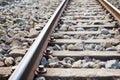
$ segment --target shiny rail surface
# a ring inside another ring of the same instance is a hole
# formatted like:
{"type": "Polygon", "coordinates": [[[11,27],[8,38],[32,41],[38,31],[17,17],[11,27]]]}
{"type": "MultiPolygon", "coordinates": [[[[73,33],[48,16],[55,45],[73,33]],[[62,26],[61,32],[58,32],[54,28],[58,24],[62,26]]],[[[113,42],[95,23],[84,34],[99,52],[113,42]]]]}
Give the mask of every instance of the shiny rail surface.
{"type": "MultiPolygon", "coordinates": [[[[36,39],[33,44],[28,51],[22,60],[17,67],[13,73],[10,77],[9,80],[33,80],[34,74],[37,67],[38,69],[39,62],[41,59],[43,55],[43,51],[44,52],[49,41],[50,35],[52,32],[55,26],[56,26],[59,19],[66,6],[70,0],[63,0],[63,1],[57,9],[53,15],[43,29],[39,35],[36,39]]],[[[106,8],[109,11],[113,14],[118,21],[120,21],[120,12],[113,7],[110,3],[105,0],[99,0],[106,8]]]]}
{"type": "Polygon", "coordinates": [[[34,74],[35,71],[39,64],[39,62],[43,54],[42,54],[44,51],[46,47],[49,40],[49,38],[53,28],[55,28],[52,26],[55,26],[58,20],[58,19],[61,15],[61,14],[63,11],[68,2],[68,0],[63,0],[62,2],[53,15],[43,29],[34,42],[26,54],[23,58],[21,62],[19,64],[16,69],[10,77],[9,80],[33,80],[34,74]]]}
{"type": "Polygon", "coordinates": [[[99,0],[102,4],[114,17],[120,22],[120,10],[119,10],[115,7],[109,2],[106,0],[99,0]]]}

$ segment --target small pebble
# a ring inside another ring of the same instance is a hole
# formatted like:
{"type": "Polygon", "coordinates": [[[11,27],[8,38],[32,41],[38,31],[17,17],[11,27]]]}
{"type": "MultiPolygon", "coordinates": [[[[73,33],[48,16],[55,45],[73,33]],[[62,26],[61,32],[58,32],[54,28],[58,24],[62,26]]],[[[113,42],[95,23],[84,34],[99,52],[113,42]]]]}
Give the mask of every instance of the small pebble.
{"type": "Polygon", "coordinates": [[[45,77],[38,77],[36,78],[34,79],[36,80],[46,80],[45,77]]]}
{"type": "Polygon", "coordinates": [[[10,38],[6,35],[5,35],[1,37],[1,40],[5,42],[10,38]]]}
{"type": "Polygon", "coordinates": [[[28,37],[33,38],[37,37],[37,36],[39,33],[40,32],[34,29],[30,29],[30,33],[29,33],[28,37]]]}
{"type": "Polygon", "coordinates": [[[54,44],[56,45],[52,48],[55,50],[62,50],[60,46],[58,44],[54,44]]]}
{"type": "Polygon", "coordinates": [[[81,28],[76,28],[77,31],[84,31],[84,28],[80,27],[81,28]]]}
{"type": "Polygon", "coordinates": [[[106,49],[100,45],[96,45],[95,48],[96,51],[104,51],[106,49]]]}
{"type": "Polygon", "coordinates": [[[98,63],[100,66],[101,67],[105,67],[106,62],[102,61],[98,63]]]}
{"type": "Polygon", "coordinates": [[[101,29],[101,33],[105,35],[109,34],[109,30],[107,29],[101,29]]]}
{"type": "Polygon", "coordinates": [[[70,39],[70,36],[66,35],[64,35],[63,38],[66,39],[70,39]]]}
{"type": "Polygon", "coordinates": [[[4,67],[5,65],[3,61],[0,61],[0,67],[4,67]]]}
{"type": "Polygon", "coordinates": [[[51,57],[53,58],[48,59],[48,63],[52,63],[57,62],[60,60],[56,57],[51,57]]]}
{"type": "Polygon", "coordinates": [[[80,60],[77,61],[72,64],[73,69],[74,68],[81,68],[82,66],[82,61],[80,60]]]}
{"type": "Polygon", "coordinates": [[[118,61],[116,60],[110,60],[106,62],[105,67],[108,68],[112,68],[116,69],[117,67],[118,61]]]}
{"type": "Polygon", "coordinates": [[[70,57],[66,57],[62,60],[65,61],[67,63],[71,63],[71,64],[76,60],[70,57]]]}
{"type": "Polygon", "coordinates": [[[15,63],[17,66],[22,59],[22,57],[16,57],[15,59],[15,63]]]}
{"type": "Polygon", "coordinates": [[[69,63],[65,63],[67,64],[64,64],[64,68],[71,68],[73,66],[69,63]]]}
{"type": "Polygon", "coordinates": [[[106,48],[106,51],[117,51],[116,47],[112,46],[113,47],[106,48]]]}
{"type": "Polygon", "coordinates": [[[56,68],[62,66],[57,62],[53,62],[55,63],[49,63],[49,67],[52,68],[56,68]]]}
{"type": "Polygon", "coordinates": [[[14,63],[14,58],[10,57],[6,57],[5,62],[4,62],[6,66],[12,66],[14,63]]]}
{"type": "Polygon", "coordinates": [[[94,44],[89,44],[85,46],[85,49],[88,50],[95,50],[93,49],[97,46],[94,44]]]}
{"type": "Polygon", "coordinates": [[[63,24],[60,29],[60,31],[67,31],[69,26],[65,24],[63,24]]]}
{"type": "Polygon", "coordinates": [[[47,62],[46,58],[44,57],[42,57],[40,64],[46,66],[47,62]]]}
{"type": "Polygon", "coordinates": [[[52,36],[56,39],[63,38],[64,34],[57,33],[53,33],[52,36]]]}
{"type": "Polygon", "coordinates": [[[75,28],[74,27],[70,27],[69,26],[68,31],[75,31],[75,28]]]}
{"type": "Polygon", "coordinates": [[[113,47],[111,46],[113,45],[109,42],[103,42],[101,45],[105,48],[113,47]]]}
{"type": "Polygon", "coordinates": [[[4,45],[2,49],[7,51],[8,50],[10,49],[10,46],[8,45],[4,45]]]}

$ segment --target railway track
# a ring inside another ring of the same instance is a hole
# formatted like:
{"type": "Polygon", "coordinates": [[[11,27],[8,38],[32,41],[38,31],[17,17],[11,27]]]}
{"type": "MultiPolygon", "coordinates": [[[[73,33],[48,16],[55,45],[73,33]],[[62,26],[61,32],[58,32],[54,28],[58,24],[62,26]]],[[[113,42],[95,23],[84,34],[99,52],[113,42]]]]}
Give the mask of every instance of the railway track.
{"type": "Polygon", "coordinates": [[[120,40],[119,30],[120,22],[120,14],[110,6],[106,2],[106,0],[83,0],[85,1],[79,0],[63,0],[63,1],[57,9],[54,14],[50,19],[39,35],[36,39],[33,44],[28,51],[18,66],[10,77],[9,80],[32,80],[33,78],[38,79],[42,76],[46,78],[46,80],[119,80],[120,78],[120,40]]]}
{"type": "Polygon", "coordinates": [[[40,1],[36,0],[32,1],[32,0],[27,2],[27,0],[22,1],[18,2],[14,1],[10,2],[12,1],[8,0],[10,1],[6,0],[1,3],[0,4],[0,39],[0,79],[5,78],[7,79],[12,73],[15,67],[16,66],[17,66],[24,56],[34,41],[34,40],[41,31],[49,19],[61,2],[60,0],[54,1],[56,0],[52,0],[48,1],[49,0],[40,1]],[[7,4],[8,3],[10,4],[7,4]]]}

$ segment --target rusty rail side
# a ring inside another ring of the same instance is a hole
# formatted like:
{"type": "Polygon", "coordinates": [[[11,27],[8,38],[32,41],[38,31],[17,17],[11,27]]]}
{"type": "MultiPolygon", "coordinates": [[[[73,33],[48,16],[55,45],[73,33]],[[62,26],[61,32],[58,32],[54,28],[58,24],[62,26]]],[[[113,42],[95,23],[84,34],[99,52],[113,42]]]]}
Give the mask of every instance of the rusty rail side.
{"type": "Polygon", "coordinates": [[[61,15],[69,1],[70,0],[63,0],[59,6],[56,10],[52,17],[50,19],[45,26],[34,42],[26,54],[23,58],[22,60],[17,67],[13,73],[10,77],[9,80],[33,80],[34,76],[34,73],[36,69],[39,65],[39,63],[42,57],[44,50],[45,50],[49,40],[50,34],[51,34],[59,19],[61,15]]]}
{"type": "Polygon", "coordinates": [[[109,2],[106,0],[99,0],[99,2],[112,14],[120,23],[120,11],[109,2]]]}

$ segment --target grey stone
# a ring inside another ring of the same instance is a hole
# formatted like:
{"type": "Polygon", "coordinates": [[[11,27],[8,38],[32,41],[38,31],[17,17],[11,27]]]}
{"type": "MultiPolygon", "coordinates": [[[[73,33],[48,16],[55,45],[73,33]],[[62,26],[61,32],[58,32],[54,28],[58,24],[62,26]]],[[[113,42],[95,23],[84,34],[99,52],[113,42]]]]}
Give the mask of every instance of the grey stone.
{"type": "Polygon", "coordinates": [[[10,57],[10,54],[4,54],[4,57],[10,57]]]}
{"type": "Polygon", "coordinates": [[[93,62],[98,63],[100,62],[100,60],[96,60],[93,62]]]}
{"type": "Polygon", "coordinates": [[[71,68],[72,66],[71,62],[73,61],[68,60],[65,60],[57,62],[62,66],[59,67],[64,68],[62,67],[67,68],[71,68]],[[70,62],[69,63],[69,61],[70,61],[70,62]]]}
{"type": "Polygon", "coordinates": [[[93,68],[95,64],[96,63],[92,62],[88,61],[90,62],[83,63],[82,67],[85,68],[93,68]]]}
{"type": "Polygon", "coordinates": [[[19,34],[15,34],[13,37],[14,40],[21,40],[21,38],[19,34]]]}
{"type": "Polygon", "coordinates": [[[118,68],[120,69],[120,62],[118,62],[117,67],[118,68]]]}
{"type": "Polygon", "coordinates": [[[10,38],[6,35],[5,35],[3,36],[2,36],[0,40],[4,41],[4,42],[10,38]]]}
{"type": "Polygon", "coordinates": [[[90,29],[86,29],[89,31],[97,31],[97,28],[88,28],[90,29]]]}
{"type": "Polygon", "coordinates": [[[28,43],[29,42],[23,42],[22,45],[23,46],[27,48],[29,46],[28,43]]]}
{"type": "Polygon", "coordinates": [[[57,62],[61,65],[63,65],[67,63],[64,61],[61,61],[57,62]]]}
{"type": "Polygon", "coordinates": [[[13,37],[15,35],[16,31],[15,31],[12,29],[11,28],[8,32],[8,36],[13,37]]]}
{"type": "Polygon", "coordinates": [[[83,64],[87,62],[87,61],[88,60],[85,59],[81,60],[83,64]]]}
{"type": "Polygon", "coordinates": [[[80,27],[75,29],[78,31],[84,31],[84,28],[80,27]]]}
{"type": "Polygon", "coordinates": [[[71,68],[73,66],[69,63],[65,63],[67,64],[64,64],[64,68],[71,68]]]}
{"type": "Polygon", "coordinates": [[[3,56],[3,55],[0,51],[0,58],[4,57],[3,56]]]}
{"type": "Polygon", "coordinates": [[[117,45],[116,47],[119,52],[120,50],[120,45],[117,45]]]}
{"type": "Polygon", "coordinates": [[[96,51],[104,51],[106,49],[100,45],[96,45],[95,48],[96,51]]]}
{"type": "Polygon", "coordinates": [[[101,33],[106,35],[109,34],[109,30],[107,29],[101,29],[101,33]]]}
{"type": "Polygon", "coordinates": [[[67,63],[71,64],[74,63],[70,60],[68,60],[67,63]]]}
{"type": "Polygon", "coordinates": [[[69,26],[67,24],[63,24],[60,28],[60,31],[67,31],[69,26]]]}
{"type": "Polygon", "coordinates": [[[90,50],[94,50],[94,49],[96,45],[94,44],[89,44],[85,46],[85,49],[90,50]]]}
{"type": "Polygon", "coordinates": [[[94,63],[93,68],[99,69],[101,66],[99,64],[95,64],[94,63]]]}
{"type": "Polygon", "coordinates": [[[106,51],[117,51],[116,47],[112,46],[113,47],[106,48],[106,51]]]}
{"type": "Polygon", "coordinates": [[[3,61],[0,61],[0,67],[4,67],[5,65],[3,61]]]}
{"type": "Polygon", "coordinates": [[[60,46],[58,44],[54,44],[56,45],[52,48],[55,50],[62,50],[60,46]]]}
{"type": "Polygon", "coordinates": [[[15,63],[17,66],[22,59],[22,57],[16,57],[15,59],[15,63]]]}
{"type": "Polygon", "coordinates": [[[63,38],[64,34],[57,33],[53,33],[52,36],[56,39],[63,38]]]}
{"type": "Polygon", "coordinates": [[[75,45],[71,44],[67,46],[68,51],[69,50],[78,51],[83,51],[84,49],[84,44],[80,43],[76,43],[75,45]]]}
{"type": "Polygon", "coordinates": [[[18,18],[14,20],[14,23],[19,23],[23,22],[22,18],[18,18]]]}
{"type": "Polygon", "coordinates": [[[67,46],[68,51],[69,50],[73,50],[74,48],[74,46],[75,45],[71,44],[67,46]]]}
{"type": "Polygon", "coordinates": [[[106,62],[105,67],[106,68],[112,68],[116,69],[117,67],[118,61],[116,60],[110,60],[106,62]]]}
{"type": "Polygon", "coordinates": [[[63,38],[66,39],[70,39],[70,36],[66,35],[64,35],[63,38]]]}
{"type": "Polygon", "coordinates": [[[110,38],[114,38],[114,35],[110,34],[106,35],[106,37],[112,39],[110,38]]]}
{"type": "Polygon", "coordinates": [[[71,64],[76,60],[70,57],[66,57],[62,60],[65,61],[67,63],[71,63],[71,64]]]}
{"type": "Polygon", "coordinates": [[[74,68],[81,68],[82,66],[82,61],[80,60],[77,61],[72,64],[73,69],[74,68]]]}
{"type": "Polygon", "coordinates": [[[45,77],[38,77],[36,78],[34,79],[36,80],[46,80],[45,77]]]}
{"type": "Polygon", "coordinates": [[[76,39],[79,39],[80,37],[80,35],[76,35],[78,34],[74,35],[75,40],[76,39]]]}
{"type": "Polygon", "coordinates": [[[117,39],[113,39],[115,38],[111,39],[110,43],[111,41],[111,45],[112,45],[114,46],[119,45],[120,41],[117,39]]]}
{"type": "Polygon", "coordinates": [[[6,53],[6,51],[2,49],[0,49],[0,54],[2,54],[2,55],[6,53]]]}
{"type": "Polygon", "coordinates": [[[0,36],[1,38],[4,34],[5,35],[6,32],[2,30],[0,30],[0,36]]]}
{"type": "Polygon", "coordinates": [[[105,61],[101,61],[98,63],[100,66],[101,67],[105,67],[106,62],[105,61]]]}
{"type": "Polygon", "coordinates": [[[48,63],[52,63],[57,62],[60,60],[56,57],[53,57],[48,59],[48,63]]]}
{"type": "Polygon", "coordinates": [[[30,33],[29,33],[28,37],[33,38],[37,37],[39,33],[40,32],[35,29],[30,29],[30,33]]]}
{"type": "Polygon", "coordinates": [[[90,68],[93,68],[95,64],[94,62],[89,62],[91,61],[87,62],[88,63],[90,68]]]}
{"type": "Polygon", "coordinates": [[[22,37],[27,37],[27,35],[28,35],[26,31],[19,31],[18,34],[22,37]]]}
{"type": "Polygon", "coordinates": [[[0,18],[0,24],[4,24],[6,22],[6,18],[0,18]]]}
{"type": "Polygon", "coordinates": [[[88,38],[93,38],[94,36],[94,34],[90,34],[86,35],[88,38]]]}
{"type": "Polygon", "coordinates": [[[58,66],[58,68],[62,66],[57,62],[52,62],[54,63],[50,63],[48,64],[50,68],[57,68],[58,66]]]}
{"type": "Polygon", "coordinates": [[[47,62],[46,58],[44,57],[42,57],[40,64],[46,66],[47,62]]]}
{"type": "Polygon", "coordinates": [[[62,50],[67,50],[67,44],[65,44],[61,46],[62,50]]]}
{"type": "Polygon", "coordinates": [[[42,28],[38,26],[37,26],[34,28],[38,31],[42,30],[42,28]]]}
{"type": "Polygon", "coordinates": [[[10,39],[7,39],[5,43],[8,45],[12,43],[13,39],[12,38],[8,38],[10,39]]]}
{"type": "Polygon", "coordinates": [[[6,66],[12,66],[14,63],[14,58],[10,57],[6,57],[4,62],[6,66]]]}
{"type": "Polygon", "coordinates": [[[68,27],[68,31],[75,31],[75,28],[73,27],[68,27]]]}
{"type": "Polygon", "coordinates": [[[10,47],[9,45],[4,45],[2,48],[2,49],[7,51],[8,49],[9,51],[10,47]]]}
{"type": "Polygon", "coordinates": [[[82,66],[84,68],[89,68],[89,63],[83,63],[82,66]]]}
{"type": "Polygon", "coordinates": [[[16,26],[14,29],[16,31],[20,31],[21,29],[16,26]]]}
{"type": "Polygon", "coordinates": [[[104,23],[102,22],[94,22],[94,25],[104,25],[104,23]]]}
{"type": "Polygon", "coordinates": [[[85,40],[89,39],[88,38],[87,35],[83,35],[85,34],[81,35],[80,34],[80,39],[85,40]]]}
{"type": "Polygon", "coordinates": [[[58,63],[59,61],[60,60],[56,57],[51,57],[53,58],[49,58],[48,61],[48,66],[52,68],[58,67],[62,66],[58,63]]]}

